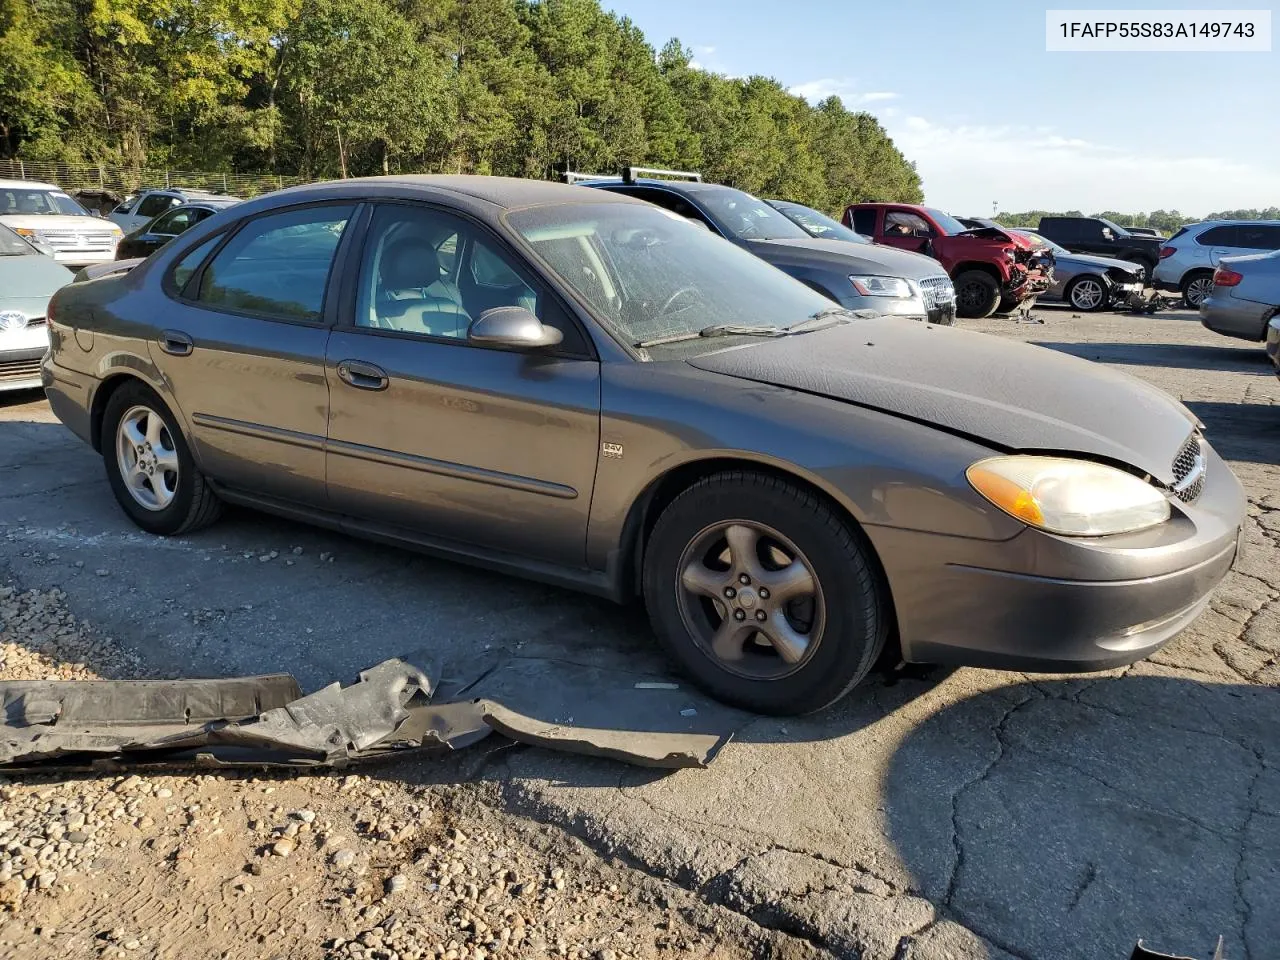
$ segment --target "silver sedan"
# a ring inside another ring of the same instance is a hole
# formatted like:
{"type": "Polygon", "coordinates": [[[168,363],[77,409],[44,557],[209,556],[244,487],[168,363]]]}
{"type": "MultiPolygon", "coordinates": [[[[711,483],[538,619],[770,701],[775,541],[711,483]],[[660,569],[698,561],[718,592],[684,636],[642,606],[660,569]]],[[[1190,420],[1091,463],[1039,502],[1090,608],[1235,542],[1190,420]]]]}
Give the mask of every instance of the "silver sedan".
{"type": "Polygon", "coordinates": [[[1054,256],[1054,283],[1040,298],[1051,301],[1062,301],[1083,312],[1102,311],[1120,301],[1141,293],[1145,279],[1145,268],[1132,262],[1103,257],[1073,253],[1033,231],[1014,231],[1049,246],[1054,256]]]}

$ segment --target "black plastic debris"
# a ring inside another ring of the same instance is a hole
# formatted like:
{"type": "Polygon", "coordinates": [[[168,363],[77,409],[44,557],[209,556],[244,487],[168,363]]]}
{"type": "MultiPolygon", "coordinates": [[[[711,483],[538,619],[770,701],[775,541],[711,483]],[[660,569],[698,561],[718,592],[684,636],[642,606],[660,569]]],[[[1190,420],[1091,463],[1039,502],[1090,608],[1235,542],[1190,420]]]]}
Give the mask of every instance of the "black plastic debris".
{"type": "MultiPolygon", "coordinates": [[[[1143,940],[1139,940],[1129,960],[1196,960],[1196,958],[1185,957],[1180,955],[1175,955],[1156,952],[1146,947],[1143,940]]],[[[1211,960],[1224,960],[1224,939],[1220,936],[1211,960]]]]}

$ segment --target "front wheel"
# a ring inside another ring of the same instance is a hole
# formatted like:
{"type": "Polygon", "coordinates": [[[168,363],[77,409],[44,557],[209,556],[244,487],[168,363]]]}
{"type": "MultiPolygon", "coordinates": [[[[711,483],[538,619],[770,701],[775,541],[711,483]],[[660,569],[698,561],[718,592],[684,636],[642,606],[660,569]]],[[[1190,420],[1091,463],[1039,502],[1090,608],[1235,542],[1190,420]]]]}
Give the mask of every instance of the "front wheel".
{"type": "Polygon", "coordinates": [[[141,382],[130,382],[116,390],[107,401],[102,426],[102,453],[110,486],[121,507],[139,527],[153,534],[171,535],[189,532],[212,523],[219,516],[221,504],[196,466],[175,418],[157,394],[141,382]]]}
{"type": "Polygon", "coordinates": [[[1083,312],[1095,312],[1103,310],[1110,304],[1110,294],[1107,286],[1099,277],[1088,275],[1075,278],[1065,292],[1065,298],[1072,307],[1083,312]]]}
{"type": "Polygon", "coordinates": [[[779,715],[811,713],[837,701],[865,676],[884,647],[889,615],[870,548],[861,533],[811,492],[782,479],[751,472],[725,472],[705,478],[681,493],[661,514],[645,547],[644,596],[653,626],[662,643],[698,685],[718,699],[754,712],[779,715]]]}
{"type": "Polygon", "coordinates": [[[982,270],[968,270],[956,277],[954,283],[956,293],[957,311],[960,317],[979,319],[989,317],[998,308],[1001,297],[999,285],[995,278],[982,270]]]}

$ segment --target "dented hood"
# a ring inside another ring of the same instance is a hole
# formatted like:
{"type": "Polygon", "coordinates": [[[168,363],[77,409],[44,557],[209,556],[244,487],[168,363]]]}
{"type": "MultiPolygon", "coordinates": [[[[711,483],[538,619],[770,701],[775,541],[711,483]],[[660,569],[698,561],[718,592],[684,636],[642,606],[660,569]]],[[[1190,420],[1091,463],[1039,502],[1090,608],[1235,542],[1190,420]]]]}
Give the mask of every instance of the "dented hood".
{"type": "Polygon", "coordinates": [[[1197,424],[1192,414],[1174,398],[1139,380],[1105,366],[1032,345],[957,329],[885,317],[860,320],[812,333],[760,341],[689,359],[688,363],[701,370],[807,392],[931,424],[1005,450],[1073,453],[1130,465],[1169,485],[1175,455],[1197,424]]]}
{"type": "Polygon", "coordinates": [[[994,227],[979,227],[964,231],[964,232],[955,236],[974,236],[985,239],[1011,243],[1020,250],[1029,251],[1037,249],[1044,244],[1014,232],[994,227]]]}

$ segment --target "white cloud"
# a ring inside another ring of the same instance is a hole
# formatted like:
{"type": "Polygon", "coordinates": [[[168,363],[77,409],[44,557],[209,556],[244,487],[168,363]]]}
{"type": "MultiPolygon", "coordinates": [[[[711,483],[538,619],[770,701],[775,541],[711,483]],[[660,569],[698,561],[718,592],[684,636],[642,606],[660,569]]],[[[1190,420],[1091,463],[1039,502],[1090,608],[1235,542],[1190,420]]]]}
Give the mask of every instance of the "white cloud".
{"type": "Polygon", "coordinates": [[[788,91],[815,104],[831,96],[838,96],[847,107],[853,107],[897,99],[899,94],[887,91],[878,91],[862,92],[855,80],[848,78],[822,78],[795,85],[788,91]]]}
{"type": "Polygon", "coordinates": [[[907,158],[917,164],[928,202],[961,215],[981,215],[990,211],[993,200],[1005,211],[1039,209],[1136,212],[1175,208],[1184,213],[1202,215],[1214,210],[1266,206],[1280,191],[1280,169],[1211,153],[1175,157],[1167,141],[1146,147],[1097,143],[1046,126],[942,124],[917,115],[886,115],[884,119],[888,131],[907,158]]]}
{"type": "Polygon", "coordinates": [[[694,53],[704,56],[710,56],[716,54],[717,47],[712,45],[704,45],[702,46],[694,46],[693,49],[694,53]]]}

